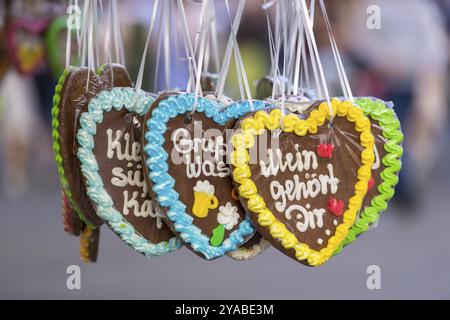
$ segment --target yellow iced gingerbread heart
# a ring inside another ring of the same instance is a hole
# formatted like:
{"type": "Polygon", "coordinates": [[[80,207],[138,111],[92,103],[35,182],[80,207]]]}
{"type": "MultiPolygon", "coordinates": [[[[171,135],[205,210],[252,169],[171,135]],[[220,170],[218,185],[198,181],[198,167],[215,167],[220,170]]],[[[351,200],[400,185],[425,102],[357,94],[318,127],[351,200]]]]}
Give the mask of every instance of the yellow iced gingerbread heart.
{"type": "Polygon", "coordinates": [[[355,220],[367,191],[374,157],[374,138],[371,132],[371,124],[360,108],[347,101],[333,99],[330,105],[325,101],[306,116],[295,114],[284,115],[280,109],[273,109],[269,111],[259,111],[239,121],[232,139],[233,150],[231,156],[234,183],[243,204],[248,210],[250,217],[259,231],[274,246],[293,258],[309,266],[319,266],[328,260],[336,249],[344,240],[355,220]],[[261,141],[265,141],[267,150],[260,151],[261,141]]]}

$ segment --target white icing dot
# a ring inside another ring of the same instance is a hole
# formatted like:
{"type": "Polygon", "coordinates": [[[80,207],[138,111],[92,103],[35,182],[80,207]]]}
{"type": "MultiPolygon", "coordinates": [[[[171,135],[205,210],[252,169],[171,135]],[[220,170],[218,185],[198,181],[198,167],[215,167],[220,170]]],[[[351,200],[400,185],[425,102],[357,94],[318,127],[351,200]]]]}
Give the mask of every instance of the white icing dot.
{"type": "Polygon", "coordinates": [[[306,175],[305,173],[305,178],[308,179],[310,178],[310,174],[308,172],[306,175]]]}
{"type": "Polygon", "coordinates": [[[336,227],[338,225],[338,221],[335,219],[334,218],[333,223],[336,227]]]}
{"type": "Polygon", "coordinates": [[[132,166],[133,168],[133,163],[129,162],[127,163],[127,167],[131,168],[132,166]]]}
{"type": "Polygon", "coordinates": [[[305,208],[306,206],[306,209],[310,209],[311,208],[310,204],[306,204],[305,208]]]}
{"type": "Polygon", "coordinates": [[[137,169],[140,169],[138,170],[142,169],[142,165],[140,164],[138,164],[137,167],[137,169]]]}
{"type": "Polygon", "coordinates": [[[325,233],[328,237],[329,236],[331,235],[331,231],[327,229],[326,231],[325,229],[325,233]]]}
{"type": "Polygon", "coordinates": [[[317,241],[318,244],[321,245],[323,244],[323,241],[320,237],[317,241]]]}

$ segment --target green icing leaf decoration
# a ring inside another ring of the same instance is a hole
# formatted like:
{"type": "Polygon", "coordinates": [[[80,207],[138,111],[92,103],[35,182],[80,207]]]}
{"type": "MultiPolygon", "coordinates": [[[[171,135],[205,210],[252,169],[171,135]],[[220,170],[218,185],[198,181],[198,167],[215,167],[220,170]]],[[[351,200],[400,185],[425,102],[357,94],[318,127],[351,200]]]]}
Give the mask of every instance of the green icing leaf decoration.
{"type": "Polygon", "coordinates": [[[210,241],[211,245],[217,247],[221,245],[224,239],[225,231],[224,225],[220,224],[215,228],[213,229],[212,234],[210,241]]]}

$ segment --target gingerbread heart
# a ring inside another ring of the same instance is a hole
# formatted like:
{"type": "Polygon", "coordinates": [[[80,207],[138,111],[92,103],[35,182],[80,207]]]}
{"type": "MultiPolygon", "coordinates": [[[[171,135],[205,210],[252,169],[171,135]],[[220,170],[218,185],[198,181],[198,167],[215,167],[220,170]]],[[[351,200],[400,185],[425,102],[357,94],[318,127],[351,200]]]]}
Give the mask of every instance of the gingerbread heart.
{"type": "Polygon", "coordinates": [[[334,99],[331,104],[332,113],[327,102],[323,103],[307,116],[295,114],[282,115],[282,111],[278,109],[257,112],[239,121],[232,139],[233,149],[232,155],[233,179],[241,199],[257,229],[272,245],[291,257],[309,266],[318,266],[327,261],[345,238],[354,222],[368,188],[368,182],[371,176],[371,167],[374,161],[374,138],[370,130],[370,122],[360,109],[347,101],[343,102],[334,99]],[[331,159],[317,155],[317,148],[320,143],[333,144],[334,148],[331,159]],[[358,137],[357,153],[347,147],[347,136],[358,137]],[[333,199],[337,200],[333,205],[333,211],[328,210],[328,202],[333,199]],[[344,203],[345,210],[340,214],[340,200],[344,203]],[[328,121],[333,114],[332,124],[328,121]],[[255,151],[258,146],[263,148],[255,151]]]}
{"type": "Polygon", "coordinates": [[[83,181],[79,162],[76,156],[76,152],[77,148],[75,142],[76,127],[79,115],[88,104],[91,98],[99,91],[110,88],[114,86],[131,86],[131,81],[126,69],[122,66],[114,64],[107,64],[98,69],[96,73],[84,67],[71,67],[62,74],[55,89],[55,93],[53,98],[52,119],[52,125],[53,147],[56,162],[62,188],[69,201],[72,208],[76,211],[80,218],[88,227],[93,228],[103,224],[103,220],[98,217],[87,195],[83,181]]]}
{"type": "MultiPolygon", "coordinates": [[[[194,96],[189,94],[164,94],[157,99],[146,116],[143,136],[144,158],[150,183],[160,210],[168,217],[166,221],[175,233],[179,235],[188,247],[204,259],[213,259],[219,257],[243,244],[254,233],[254,229],[237,199],[232,197],[233,187],[229,177],[231,173],[226,163],[228,147],[224,136],[225,126],[229,120],[237,119],[251,110],[250,104],[246,102],[233,103],[227,106],[221,102],[211,99],[200,97],[194,112],[194,96]]],[[[266,103],[254,100],[253,107],[258,110],[268,107],[266,103]]]]}
{"type": "Polygon", "coordinates": [[[387,203],[394,195],[394,191],[395,187],[398,182],[398,174],[401,168],[401,158],[403,151],[401,144],[403,140],[403,136],[400,123],[395,114],[394,110],[388,107],[385,102],[374,98],[363,98],[356,100],[356,104],[361,107],[364,113],[371,121],[371,130],[374,136],[375,142],[375,161],[372,167],[372,178],[369,182],[367,194],[363,202],[362,209],[356,221],[350,230],[344,241],[337,250],[336,253],[340,252],[342,248],[355,240],[357,236],[367,231],[372,224],[376,223],[380,215],[387,207],[387,203]]]}
{"type": "Polygon", "coordinates": [[[11,23],[7,30],[7,45],[10,58],[12,62],[20,73],[26,75],[35,72],[45,61],[45,49],[42,36],[49,24],[47,20],[40,20],[18,19],[11,23]]]}
{"type": "Polygon", "coordinates": [[[96,208],[97,215],[106,221],[111,228],[115,232],[129,245],[139,252],[147,256],[157,256],[178,249],[181,245],[181,241],[172,234],[169,228],[162,223],[161,217],[153,207],[143,170],[141,144],[141,128],[142,117],[148,110],[154,98],[142,91],[136,92],[134,88],[114,88],[109,91],[102,91],[91,100],[87,110],[81,114],[79,121],[79,128],[76,135],[78,146],[77,156],[80,161],[82,172],[87,188],[87,194],[96,208]]]}

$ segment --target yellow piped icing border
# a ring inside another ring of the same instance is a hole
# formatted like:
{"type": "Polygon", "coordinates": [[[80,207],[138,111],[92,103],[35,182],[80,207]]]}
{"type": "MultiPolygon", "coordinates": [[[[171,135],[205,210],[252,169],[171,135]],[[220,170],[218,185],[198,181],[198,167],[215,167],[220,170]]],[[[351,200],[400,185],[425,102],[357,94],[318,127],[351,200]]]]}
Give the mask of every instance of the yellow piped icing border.
{"type": "Polygon", "coordinates": [[[248,209],[257,214],[258,225],[269,228],[271,236],[281,241],[282,246],[287,249],[294,249],[296,258],[301,261],[306,260],[309,265],[318,266],[327,261],[347,235],[356,218],[368,189],[368,182],[371,177],[371,169],[374,162],[374,138],[371,132],[371,123],[360,108],[354,105],[349,101],[340,101],[334,98],[331,102],[332,112],[327,102],[323,102],[317,109],[311,112],[308,119],[303,120],[294,114],[283,116],[281,109],[272,109],[269,114],[265,111],[258,111],[253,116],[242,121],[239,131],[233,135],[232,140],[233,150],[231,154],[233,169],[233,179],[239,184],[238,191],[241,197],[247,200],[248,209]],[[319,251],[313,250],[306,244],[299,242],[295,235],[286,228],[285,224],[278,220],[267,206],[263,199],[258,193],[255,183],[251,179],[251,174],[249,164],[249,149],[255,144],[255,135],[261,135],[267,130],[273,131],[279,129],[287,133],[294,133],[299,136],[317,133],[317,128],[325,123],[325,120],[330,119],[330,115],[341,117],[346,117],[348,121],[355,123],[355,130],[360,133],[360,143],[364,149],[361,153],[361,161],[362,165],[358,170],[358,181],[355,185],[355,194],[350,197],[347,208],[343,215],[343,222],[337,227],[334,235],[329,238],[327,246],[319,251]]]}

